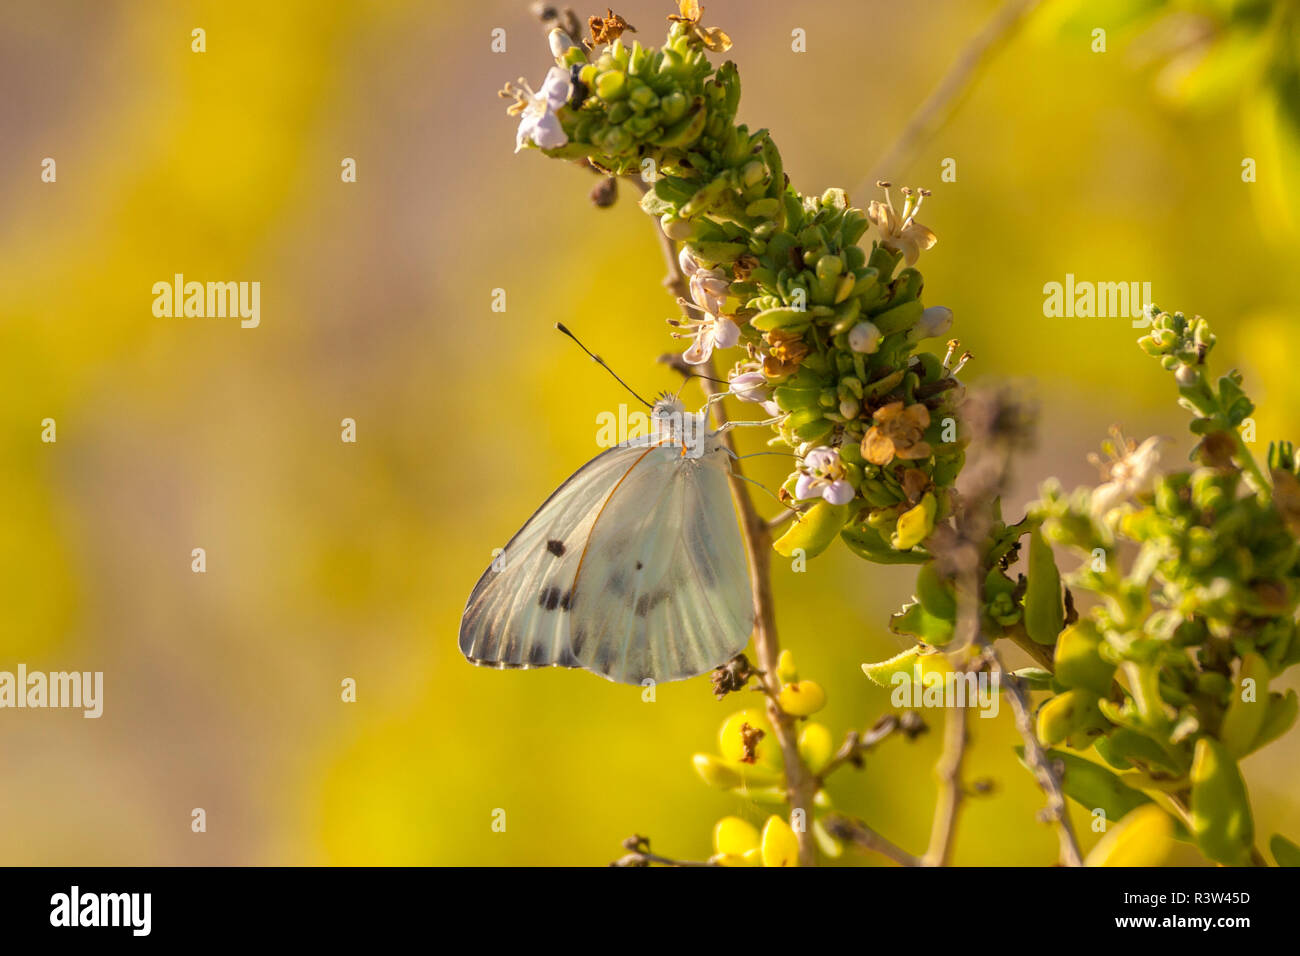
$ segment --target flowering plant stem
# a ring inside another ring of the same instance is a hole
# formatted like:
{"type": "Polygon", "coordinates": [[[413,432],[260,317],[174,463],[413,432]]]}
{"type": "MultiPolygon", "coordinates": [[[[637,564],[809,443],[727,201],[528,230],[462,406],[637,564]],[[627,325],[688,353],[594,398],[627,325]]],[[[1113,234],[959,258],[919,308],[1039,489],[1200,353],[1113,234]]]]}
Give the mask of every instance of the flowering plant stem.
{"type": "MultiPolygon", "coordinates": [[[[757,511],[738,459],[733,461],[729,479],[741,519],[742,534],[749,565],[755,613],[754,645],[769,716],[781,750],[790,810],[810,822],[817,779],[806,765],[798,750],[795,719],[784,712],[777,701],[773,680],[780,651],[771,578],[772,537],[770,523],[757,511]]],[[[678,300],[690,298],[687,282],[681,271],[675,242],[657,228],[669,272],[664,284],[678,300]]],[[[799,845],[800,866],[816,865],[817,850],[810,826],[806,824],[795,831],[799,845]]],[[[707,396],[712,397],[718,390],[712,359],[704,365],[701,384],[707,396]]],[[[723,402],[719,401],[712,406],[720,427],[728,418],[723,402]]],[[[723,432],[723,440],[730,451],[735,452],[734,432],[723,432]]],[[[639,177],[633,179],[644,194],[646,187],[639,177]]]]}

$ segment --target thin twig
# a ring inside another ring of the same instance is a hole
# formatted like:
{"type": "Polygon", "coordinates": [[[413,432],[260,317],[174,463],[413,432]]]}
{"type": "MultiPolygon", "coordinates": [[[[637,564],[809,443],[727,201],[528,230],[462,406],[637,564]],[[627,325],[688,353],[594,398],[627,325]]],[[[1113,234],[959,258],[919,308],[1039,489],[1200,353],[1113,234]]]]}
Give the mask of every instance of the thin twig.
{"type": "Polygon", "coordinates": [[[678,860],[661,856],[651,852],[649,839],[638,834],[624,840],[622,846],[630,852],[617,860],[610,863],[610,867],[644,867],[654,864],[666,866],[687,868],[712,867],[719,865],[711,861],[696,861],[678,860]]]}
{"type": "Polygon", "coordinates": [[[947,866],[950,861],[958,817],[964,794],[960,777],[967,741],[967,707],[954,704],[946,711],[943,752],[934,769],[939,786],[929,845],[922,861],[925,866],[947,866]]]}
{"type": "Polygon", "coordinates": [[[816,780],[816,789],[820,789],[831,774],[842,766],[850,764],[859,769],[863,766],[863,756],[874,749],[876,745],[897,731],[903,733],[910,741],[929,730],[918,711],[908,710],[901,717],[890,714],[883,715],[873,726],[863,733],[849,731],[837,752],[819,773],[816,780]]]}
{"type": "MultiPolygon", "coordinates": [[[[817,865],[817,847],[811,831],[813,798],[816,791],[816,778],[807,767],[798,751],[796,721],[779,707],[769,675],[777,674],[779,650],[770,569],[772,537],[768,522],[757,510],[742,474],[740,463],[733,458],[729,479],[741,519],[742,534],[748,561],[755,614],[754,644],[757,668],[765,674],[761,679],[767,694],[767,712],[782,754],[791,813],[799,817],[803,825],[795,827],[799,846],[799,862],[801,866],[817,865]]],[[[689,287],[680,269],[675,243],[656,227],[669,273],[664,284],[677,298],[689,299],[689,287]]],[[[707,397],[711,397],[719,391],[712,380],[716,375],[711,362],[702,368],[707,378],[698,379],[707,397]]],[[[722,401],[711,404],[719,426],[726,424],[728,418],[722,401]]],[[[733,433],[729,430],[722,433],[722,440],[728,449],[735,453],[733,433]]],[[[638,176],[632,179],[643,193],[649,188],[638,176]]]]}
{"type": "Polygon", "coordinates": [[[895,177],[913,157],[914,153],[950,118],[963,96],[968,92],[975,73],[1013,33],[1040,0],[1007,0],[980,32],[971,39],[953,62],[948,72],[931,94],[914,113],[900,134],[873,167],[873,172],[856,188],[855,195],[866,192],[877,180],[895,177]]]}
{"type": "Polygon", "coordinates": [[[972,436],[972,453],[965,472],[969,484],[959,501],[952,525],[938,526],[927,541],[939,562],[940,569],[956,579],[958,608],[957,633],[952,645],[964,649],[976,648],[991,677],[1011,701],[1015,722],[1025,744],[1025,760],[1048,799],[1047,816],[1055,822],[1060,843],[1060,858],[1065,865],[1078,866],[1083,862],[1068,817],[1059,773],[1045,754],[1035,734],[1029,705],[1021,683],[1006,671],[988,636],[981,627],[981,584],[988,570],[985,560],[999,500],[1007,481],[1013,454],[1031,443],[1033,411],[1007,387],[972,394],[962,409],[972,436]]]}
{"type": "Polygon", "coordinates": [[[904,866],[924,866],[922,860],[903,850],[875,831],[862,821],[836,813],[828,816],[824,822],[827,832],[833,837],[847,842],[856,847],[878,853],[904,866]]]}
{"type": "Polygon", "coordinates": [[[1058,770],[1047,756],[1037,738],[1029,705],[1018,679],[1007,673],[997,652],[991,644],[981,638],[983,659],[987,662],[991,673],[1005,692],[1011,704],[1017,728],[1023,738],[1025,760],[1047,798],[1046,816],[1055,823],[1060,845],[1060,861],[1067,866],[1082,866],[1082,856],[1068,816],[1066,804],[1058,770]]]}

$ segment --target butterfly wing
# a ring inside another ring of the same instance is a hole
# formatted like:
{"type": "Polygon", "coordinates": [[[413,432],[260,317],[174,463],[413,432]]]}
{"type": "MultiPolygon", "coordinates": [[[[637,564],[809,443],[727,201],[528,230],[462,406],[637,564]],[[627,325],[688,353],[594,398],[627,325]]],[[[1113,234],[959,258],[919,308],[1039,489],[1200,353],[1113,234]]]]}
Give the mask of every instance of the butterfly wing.
{"type": "Polygon", "coordinates": [[[647,442],[633,442],[604,451],[564,482],[514,536],[475,585],[461,619],[458,647],[472,663],[501,668],[521,668],[550,666],[581,667],[569,649],[569,627],[573,582],[592,526],[611,492],[648,452],[647,442]]]}
{"type": "Polygon", "coordinates": [[[680,447],[669,445],[651,450],[612,491],[592,527],[572,590],[570,648],[579,665],[612,680],[637,685],[647,678],[659,682],[690,678],[725,663],[744,648],[753,629],[754,610],[745,557],[727,475],[729,460],[720,447],[697,459],[682,456],[680,447]]]}

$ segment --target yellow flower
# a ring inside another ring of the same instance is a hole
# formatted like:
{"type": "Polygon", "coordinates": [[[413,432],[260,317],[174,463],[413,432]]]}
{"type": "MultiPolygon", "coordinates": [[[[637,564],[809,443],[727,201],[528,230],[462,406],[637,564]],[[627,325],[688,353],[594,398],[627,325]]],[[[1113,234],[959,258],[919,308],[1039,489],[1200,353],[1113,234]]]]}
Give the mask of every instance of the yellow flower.
{"type": "Polygon", "coordinates": [[[933,530],[937,509],[937,502],[933,494],[926,493],[919,504],[902,514],[898,520],[895,533],[891,537],[891,545],[897,550],[902,551],[907,550],[921,543],[933,530]]]}
{"type": "Polygon", "coordinates": [[[680,15],[669,15],[669,21],[684,24],[688,33],[692,34],[710,51],[719,53],[727,51],[733,45],[730,37],[719,28],[706,28],[699,25],[702,14],[702,8],[698,0],[679,0],[680,15]]]}
{"type": "Polygon", "coordinates": [[[809,353],[809,347],[798,334],[779,330],[774,330],[765,334],[769,345],[769,354],[764,358],[762,370],[764,375],[772,379],[785,377],[797,371],[800,363],[809,353]]]}
{"type": "Polygon", "coordinates": [[[910,188],[904,187],[905,202],[901,214],[894,210],[888,189],[890,184],[882,181],[879,185],[885,190],[885,202],[871,201],[866,214],[880,232],[882,244],[887,248],[902,253],[908,266],[915,264],[921,252],[930,249],[938,242],[934,232],[914,219],[924,198],[930,194],[928,190],[920,189],[914,193],[910,188]]]}
{"type": "Polygon", "coordinates": [[[910,460],[929,458],[933,450],[923,439],[924,432],[930,426],[930,413],[923,404],[917,403],[904,408],[903,401],[896,401],[881,407],[872,414],[874,423],[862,440],[861,449],[864,458],[871,463],[882,466],[889,464],[895,458],[910,460]]]}

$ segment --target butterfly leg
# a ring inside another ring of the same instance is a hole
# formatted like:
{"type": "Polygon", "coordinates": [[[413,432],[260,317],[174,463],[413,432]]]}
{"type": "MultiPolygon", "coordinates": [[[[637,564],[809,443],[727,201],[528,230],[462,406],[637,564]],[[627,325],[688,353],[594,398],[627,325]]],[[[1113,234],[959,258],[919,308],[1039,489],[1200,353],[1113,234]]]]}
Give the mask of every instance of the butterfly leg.
{"type": "Polygon", "coordinates": [[[733,420],[726,422],[716,430],[720,433],[735,427],[745,427],[768,426],[779,423],[786,416],[779,416],[759,421],[737,421],[733,420]]]}

